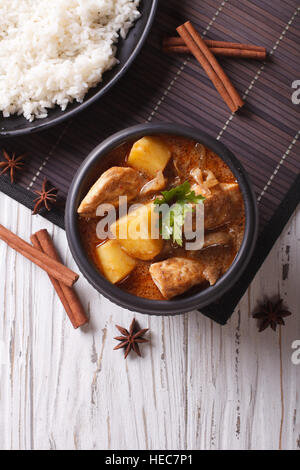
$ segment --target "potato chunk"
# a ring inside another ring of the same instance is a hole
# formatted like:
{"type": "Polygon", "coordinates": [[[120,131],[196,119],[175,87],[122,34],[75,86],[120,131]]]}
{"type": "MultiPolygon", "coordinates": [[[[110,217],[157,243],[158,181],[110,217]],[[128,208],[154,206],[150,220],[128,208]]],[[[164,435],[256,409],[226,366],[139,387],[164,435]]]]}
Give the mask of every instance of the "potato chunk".
{"type": "Polygon", "coordinates": [[[128,158],[128,165],[140,171],[141,171],[154,178],[158,171],[163,171],[171,157],[171,152],[167,145],[158,137],[154,137],[144,137],[136,142],[133,146],[131,150],[130,154],[128,158]]]}
{"type": "Polygon", "coordinates": [[[161,252],[163,245],[163,240],[159,238],[158,221],[159,223],[159,215],[154,212],[154,206],[152,202],[145,205],[134,210],[111,225],[110,229],[125,251],[132,257],[143,260],[151,260],[157,256],[161,252]]]}
{"type": "Polygon", "coordinates": [[[112,283],[115,284],[119,282],[129,275],[131,271],[135,268],[137,262],[123,251],[119,243],[115,240],[110,240],[97,247],[96,253],[101,265],[104,276],[112,283]]]}

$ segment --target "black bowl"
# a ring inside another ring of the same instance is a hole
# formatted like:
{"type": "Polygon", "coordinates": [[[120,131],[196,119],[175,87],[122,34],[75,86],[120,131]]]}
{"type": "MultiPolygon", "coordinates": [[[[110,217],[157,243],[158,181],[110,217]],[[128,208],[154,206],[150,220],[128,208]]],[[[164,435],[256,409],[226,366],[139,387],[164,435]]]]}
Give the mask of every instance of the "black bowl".
{"type": "Polygon", "coordinates": [[[219,298],[236,283],[245,269],[254,249],[257,235],[258,221],[256,199],[245,170],[233,154],[222,144],[202,131],[186,127],[179,124],[165,124],[143,124],[126,129],[108,138],[92,151],[80,167],[74,178],[69,191],[66,208],[65,222],[67,237],[72,254],[81,272],[92,285],[102,294],[113,302],[127,309],[153,315],[169,315],[187,312],[196,309],[200,309],[214,302],[219,298]],[[187,137],[202,143],[221,157],[233,172],[240,186],[245,205],[246,221],[244,239],[240,250],[231,267],[215,285],[197,293],[183,295],[178,299],[167,301],[159,301],[140,298],[125,292],[109,282],[102,276],[87,256],[81,241],[78,224],[77,209],[81,201],[91,186],[98,179],[97,164],[114,148],[129,140],[138,139],[146,135],[155,135],[157,134],[173,134],[187,137]]]}
{"type": "Polygon", "coordinates": [[[83,103],[74,102],[68,105],[67,109],[63,112],[58,106],[49,110],[47,118],[30,122],[23,116],[12,116],[8,118],[0,117],[0,138],[5,137],[14,137],[46,129],[46,128],[56,125],[69,118],[81,111],[104,95],[126,72],[140,51],[147,37],[153,22],[158,4],[158,0],[142,0],[139,9],[142,15],[134,25],[125,40],[120,39],[116,56],[119,62],[113,69],[105,73],[102,82],[96,87],[90,90],[84,99],[83,103]]]}

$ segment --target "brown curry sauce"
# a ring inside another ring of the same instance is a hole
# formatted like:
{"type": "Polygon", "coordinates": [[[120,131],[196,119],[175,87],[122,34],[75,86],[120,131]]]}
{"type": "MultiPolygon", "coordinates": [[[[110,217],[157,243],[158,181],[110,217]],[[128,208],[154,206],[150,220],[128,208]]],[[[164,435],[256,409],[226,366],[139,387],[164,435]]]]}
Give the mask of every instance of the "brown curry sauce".
{"type": "MultiPolygon", "coordinates": [[[[164,298],[152,279],[149,270],[150,265],[154,262],[176,256],[198,258],[200,253],[201,262],[215,263],[219,278],[228,270],[234,260],[243,240],[245,224],[245,213],[243,203],[241,203],[233,220],[222,227],[218,228],[218,232],[223,231],[229,234],[232,241],[229,246],[224,247],[220,246],[211,247],[200,252],[189,252],[167,241],[164,242],[164,248],[161,254],[153,260],[147,261],[138,260],[137,266],[128,277],[118,284],[119,288],[131,294],[144,298],[155,300],[163,300],[164,298]]],[[[190,172],[191,168],[200,166],[213,172],[219,183],[236,183],[236,179],[229,168],[221,158],[207,148],[203,153],[203,146],[187,138],[175,136],[160,136],[168,145],[172,153],[172,157],[165,170],[164,175],[168,181],[166,189],[179,185],[188,180],[192,183],[190,172]],[[180,167],[180,175],[177,174],[180,167]]],[[[88,257],[92,260],[96,267],[101,273],[101,269],[96,253],[96,248],[104,241],[97,239],[96,228],[99,218],[89,218],[79,217],[79,225],[82,241],[88,257]]],[[[122,145],[113,150],[105,159],[99,170],[97,177],[112,166],[127,166],[127,159],[134,141],[122,145]]],[[[159,193],[146,197],[137,197],[129,204],[145,203],[154,199],[159,193]]],[[[192,291],[199,291],[209,287],[209,282],[193,288],[192,291]]]]}

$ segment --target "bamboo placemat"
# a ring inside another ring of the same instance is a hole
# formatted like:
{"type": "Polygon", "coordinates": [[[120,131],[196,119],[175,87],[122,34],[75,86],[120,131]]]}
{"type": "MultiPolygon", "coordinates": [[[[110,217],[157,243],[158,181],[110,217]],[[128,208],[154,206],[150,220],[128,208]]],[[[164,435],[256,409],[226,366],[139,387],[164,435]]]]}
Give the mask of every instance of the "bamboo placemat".
{"type": "Polygon", "coordinates": [[[0,177],[0,189],[28,207],[33,208],[33,190],[39,188],[45,176],[59,190],[60,204],[49,213],[41,214],[63,228],[64,203],[71,181],[78,167],[90,151],[106,137],[119,130],[138,123],[156,121],[179,122],[202,129],[226,144],[242,162],[248,172],[257,195],[260,213],[260,234],[255,253],[246,273],[232,291],[215,304],[204,310],[205,314],[222,324],[226,322],[257,271],[268,254],[300,200],[300,134],[299,117],[300,105],[292,104],[292,83],[300,77],[300,9],[298,0],[222,0],[161,0],[154,27],[144,48],[127,75],[101,100],[73,119],[57,127],[41,133],[1,142],[1,146],[10,152],[27,153],[26,171],[22,172],[16,184],[12,186],[6,176],[0,177]],[[271,56],[266,63],[246,60],[221,59],[221,63],[234,84],[246,101],[246,105],[237,115],[232,115],[195,60],[184,56],[176,57],[164,55],[160,50],[161,38],[166,35],[173,35],[177,26],[189,19],[208,38],[261,45],[266,46],[271,56]]]}

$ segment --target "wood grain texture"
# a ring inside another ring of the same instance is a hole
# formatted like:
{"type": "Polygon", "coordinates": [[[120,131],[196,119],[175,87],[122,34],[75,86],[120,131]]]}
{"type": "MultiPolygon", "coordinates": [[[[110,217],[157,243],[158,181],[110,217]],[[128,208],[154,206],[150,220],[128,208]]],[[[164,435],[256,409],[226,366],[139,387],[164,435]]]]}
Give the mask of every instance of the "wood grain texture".
{"type": "MultiPolygon", "coordinates": [[[[0,249],[0,449],[279,449],[300,449],[300,411],[299,407],[300,367],[291,363],[291,343],[300,338],[299,304],[300,248],[300,210],[298,210],[255,279],[227,326],[221,327],[195,312],[182,316],[158,318],[136,314],[141,327],[150,327],[151,345],[142,345],[143,360],[133,356],[124,361],[121,351],[113,351],[116,324],[129,325],[133,315],[107,301],[81,278],[76,288],[91,317],[90,325],[79,331],[73,330],[49,281],[47,275],[2,243],[0,249]],[[259,334],[251,314],[261,298],[279,293],[283,296],[294,315],[287,320],[287,326],[275,334],[271,330],[259,334]]],[[[63,260],[72,269],[77,269],[67,248],[65,233],[40,217],[31,217],[30,211],[1,194],[0,222],[25,239],[33,232],[45,227],[52,234],[63,260]]]]}

